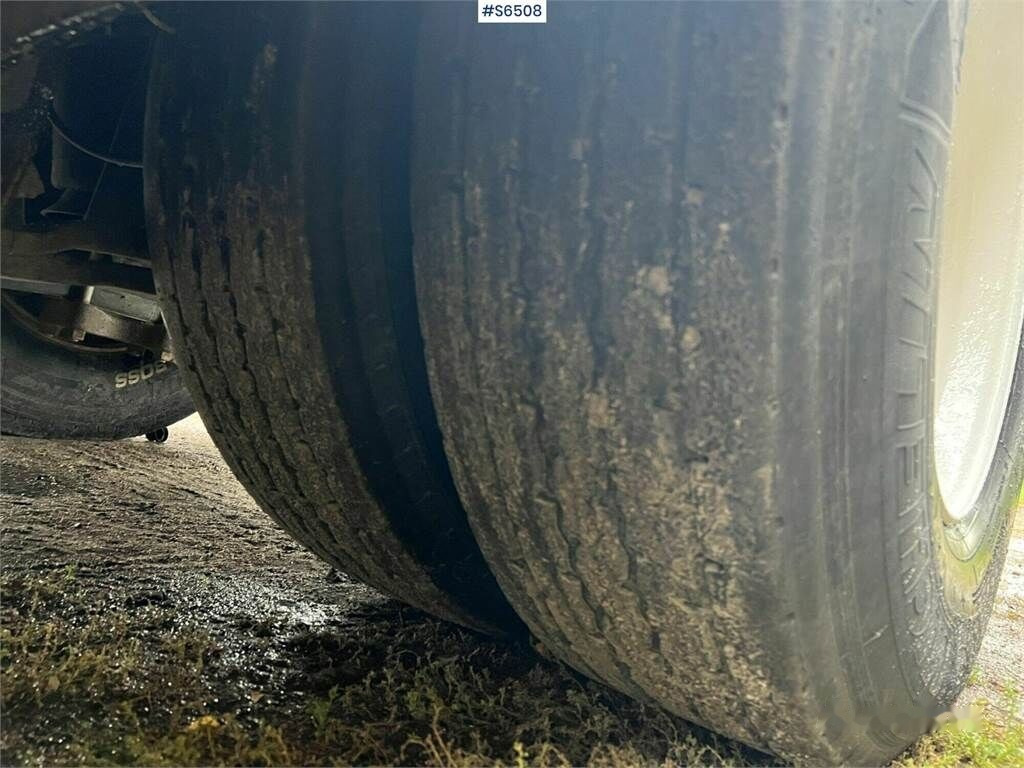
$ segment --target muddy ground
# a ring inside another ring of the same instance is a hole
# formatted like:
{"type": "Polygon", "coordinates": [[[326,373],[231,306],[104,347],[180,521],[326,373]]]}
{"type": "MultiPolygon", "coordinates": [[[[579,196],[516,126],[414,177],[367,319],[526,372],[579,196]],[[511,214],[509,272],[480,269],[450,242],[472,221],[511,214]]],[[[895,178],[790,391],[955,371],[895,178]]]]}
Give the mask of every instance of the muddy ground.
{"type": "MultiPolygon", "coordinates": [[[[140,439],[110,443],[2,439],[0,662],[2,669],[1,764],[483,764],[642,763],[763,764],[772,760],[620,696],[540,656],[529,644],[499,643],[432,619],[333,572],[276,528],[232,477],[195,416],[173,427],[169,443],[157,446],[140,439]]],[[[1024,752],[1002,754],[1008,724],[1018,738],[1024,715],[1016,692],[1024,690],[1024,516],[1019,516],[996,612],[964,702],[988,701],[985,717],[995,723],[995,765],[1024,752]]],[[[941,761],[945,742],[913,753],[907,761],[924,765],[941,761]]]]}

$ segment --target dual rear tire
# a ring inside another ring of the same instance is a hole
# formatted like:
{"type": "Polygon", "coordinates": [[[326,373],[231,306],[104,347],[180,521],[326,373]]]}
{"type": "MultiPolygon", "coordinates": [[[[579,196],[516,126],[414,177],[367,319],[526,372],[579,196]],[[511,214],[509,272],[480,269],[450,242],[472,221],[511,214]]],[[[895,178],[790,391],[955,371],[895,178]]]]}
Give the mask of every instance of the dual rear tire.
{"type": "Polygon", "coordinates": [[[212,436],[256,499],[303,543],[347,572],[428,611],[482,629],[516,631],[518,615],[552,652],[582,672],[754,746],[814,762],[873,764],[897,754],[952,702],[969,672],[991,606],[1024,473],[1024,356],[1018,355],[994,459],[971,513],[948,521],[933,470],[932,388],[940,205],[963,17],[945,5],[598,4],[560,6],[546,25],[477,25],[466,8],[431,4],[222,7],[183,14],[156,50],[147,118],[146,181],[151,246],[177,356],[212,436]]]}
{"type": "Polygon", "coordinates": [[[411,34],[407,12],[358,4],[298,5],[226,5],[181,15],[180,34],[160,40],[151,74],[145,154],[148,231],[166,319],[198,409],[215,443],[252,496],[302,543],[339,569],[419,608],[478,629],[500,632],[519,625],[484,563],[454,489],[430,402],[411,271],[407,181],[408,87],[399,77],[413,50],[406,39],[384,58],[371,46],[388,29],[399,38],[411,34]]]}

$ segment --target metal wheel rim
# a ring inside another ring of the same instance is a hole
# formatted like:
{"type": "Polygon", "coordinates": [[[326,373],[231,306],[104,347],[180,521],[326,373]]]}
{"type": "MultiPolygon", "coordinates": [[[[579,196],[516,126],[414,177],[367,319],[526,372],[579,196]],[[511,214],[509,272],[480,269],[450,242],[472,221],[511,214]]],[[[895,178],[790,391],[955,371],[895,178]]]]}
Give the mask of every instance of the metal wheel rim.
{"type": "Polygon", "coordinates": [[[934,459],[940,497],[947,522],[956,523],[968,517],[978,502],[996,454],[1024,329],[1024,99],[1020,98],[1024,70],[1024,3],[992,1],[972,4],[968,21],[953,126],[953,137],[942,218],[942,247],[938,262],[938,295],[934,373],[934,459]]]}

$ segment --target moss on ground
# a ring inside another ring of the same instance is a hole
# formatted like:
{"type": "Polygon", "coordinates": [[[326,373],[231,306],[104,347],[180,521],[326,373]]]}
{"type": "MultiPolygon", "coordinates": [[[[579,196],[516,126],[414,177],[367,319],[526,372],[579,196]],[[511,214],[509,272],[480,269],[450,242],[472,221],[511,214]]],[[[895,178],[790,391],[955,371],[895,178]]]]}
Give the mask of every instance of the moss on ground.
{"type": "Polygon", "coordinates": [[[213,634],[186,625],[172,603],[126,605],[121,596],[93,592],[76,580],[72,569],[2,580],[1,653],[2,764],[173,765],[334,765],[369,764],[478,765],[571,765],[763,764],[770,760],[583,679],[535,655],[528,647],[497,643],[407,610],[389,606],[381,615],[356,616],[348,624],[323,631],[280,631],[252,624],[213,634]],[[256,645],[238,646],[230,632],[252,638],[256,645]]]}
{"type": "Polygon", "coordinates": [[[977,702],[968,713],[943,725],[917,742],[909,752],[894,763],[892,768],[958,768],[962,766],[974,766],[978,768],[1018,768],[1024,765],[1024,723],[1014,714],[1020,712],[1020,696],[1014,689],[1005,689],[1002,705],[995,707],[987,702],[977,702]],[[1003,723],[1005,714],[1010,715],[1003,723]],[[992,710],[1003,709],[1001,713],[992,710]]]}
{"type": "MultiPolygon", "coordinates": [[[[250,621],[201,629],[182,620],[189,613],[169,600],[92,589],[69,568],[0,579],[0,692],[2,696],[1,764],[65,765],[336,765],[369,764],[553,766],[588,764],[602,766],[767,764],[766,758],[583,679],[535,655],[528,647],[500,644],[394,605],[315,632],[302,625],[281,628],[250,621]]],[[[1004,701],[983,707],[921,739],[893,768],[998,768],[1024,765],[1024,725],[1019,718],[1019,694],[1007,689],[1004,701]]]]}

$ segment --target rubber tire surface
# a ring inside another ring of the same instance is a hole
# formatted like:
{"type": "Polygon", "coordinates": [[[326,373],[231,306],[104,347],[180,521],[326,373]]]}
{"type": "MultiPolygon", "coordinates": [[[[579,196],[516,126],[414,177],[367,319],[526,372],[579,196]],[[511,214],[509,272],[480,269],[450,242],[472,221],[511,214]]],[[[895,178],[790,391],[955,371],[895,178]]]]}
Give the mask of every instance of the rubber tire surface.
{"type": "Polygon", "coordinates": [[[118,439],[140,435],[171,424],[189,415],[195,410],[190,396],[174,364],[144,363],[135,356],[80,353],[65,349],[36,338],[2,310],[2,363],[0,367],[0,427],[5,434],[44,438],[118,439]],[[132,383],[117,387],[119,375],[127,382],[129,373],[132,383]]]}
{"type": "Polygon", "coordinates": [[[880,765],[904,748],[954,699],[968,675],[990,611],[1024,470],[1024,361],[1019,361],[999,449],[979,505],[964,527],[944,527],[931,465],[930,392],[938,218],[963,17],[945,4],[575,3],[554,7],[546,25],[479,25],[462,9],[430,5],[420,31],[412,194],[416,277],[431,387],[452,471],[478,541],[511,603],[545,645],[577,669],[753,746],[812,763],[880,765]]]}
{"type": "Polygon", "coordinates": [[[413,287],[408,196],[408,116],[414,8],[403,4],[384,7],[362,4],[267,4],[192,6],[175,21],[176,34],[160,40],[151,76],[145,157],[147,207],[157,280],[188,383],[211,436],[238,477],[263,508],[304,545],[344,572],[424,610],[481,630],[502,631],[521,626],[482,559],[454,490],[429,397],[413,287]],[[382,56],[384,42],[395,50],[382,56]]]}

